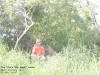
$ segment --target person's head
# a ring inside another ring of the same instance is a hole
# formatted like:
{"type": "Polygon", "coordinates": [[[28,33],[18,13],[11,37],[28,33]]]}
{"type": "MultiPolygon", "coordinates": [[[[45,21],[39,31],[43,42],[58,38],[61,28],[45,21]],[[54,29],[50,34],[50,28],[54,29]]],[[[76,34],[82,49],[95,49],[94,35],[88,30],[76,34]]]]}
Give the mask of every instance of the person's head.
{"type": "Polygon", "coordinates": [[[39,39],[36,40],[36,45],[41,45],[41,40],[39,39]]]}

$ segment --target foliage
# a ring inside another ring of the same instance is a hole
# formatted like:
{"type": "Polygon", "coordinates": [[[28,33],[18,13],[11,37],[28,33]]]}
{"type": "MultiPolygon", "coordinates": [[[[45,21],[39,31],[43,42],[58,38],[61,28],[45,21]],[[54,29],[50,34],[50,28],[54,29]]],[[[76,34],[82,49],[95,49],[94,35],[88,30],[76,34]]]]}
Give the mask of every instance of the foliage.
{"type": "Polygon", "coordinates": [[[11,75],[67,75],[99,75],[100,73],[100,67],[99,69],[100,63],[100,36],[99,37],[100,32],[98,28],[100,27],[96,26],[90,26],[93,25],[93,20],[91,16],[93,9],[92,5],[90,5],[84,6],[80,5],[80,0],[19,0],[0,0],[0,38],[2,38],[2,40],[0,40],[0,75],[6,75],[6,73],[2,72],[3,68],[7,72],[9,69],[11,75]],[[29,46],[31,44],[30,48],[38,38],[42,40],[42,44],[45,44],[50,46],[55,49],[58,53],[52,56],[47,55],[45,60],[40,60],[38,56],[32,61],[30,59],[30,51],[25,52],[25,50],[23,49],[28,49],[27,42],[29,46]],[[16,53],[13,49],[16,40],[20,33],[22,33],[25,28],[30,25],[30,20],[25,18],[26,12],[28,17],[29,16],[30,16],[32,21],[35,23],[24,36],[21,40],[19,44],[16,53]],[[17,73],[11,73],[14,69],[17,73]],[[26,48],[20,49],[24,46],[26,48]],[[27,68],[29,67],[35,67],[33,68],[27,68]],[[24,54],[22,51],[23,50],[24,50],[24,54]],[[23,43],[21,42],[24,41],[23,43]],[[19,68],[22,67],[24,68],[19,68]]]}
{"type": "MultiPolygon", "coordinates": [[[[3,72],[0,72],[1,75],[6,75],[7,73],[8,72],[9,74],[16,75],[31,75],[29,74],[34,75],[46,75],[44,74],[49,75],[67,75],[65,74],[72,75],[96,75],[100,74],[100,67],[99,69],[100,64],[100,60],[96,60],[98,59],[93,55],[95,54],[91,54],[90,50],[85,47],[75,48],[71,46],[69,46],[65,48],[62,51],[62,53],[59,53],[53,56],[48,56],[47,55],[46,60],[40,60],[38,57],[32,62],[31,63],[29,58],[30,56],[28,53],[22,54],[23,53],[19,50],[17,50],[17,52],[12,51],[14,50],[7,52],[6,51],[4,55],[3,56],[0,52],[1,57],[0,58],[0,65],[1,69],[4,69],[3,67],[7,67],[5,69],[3,72]],[[16,72],[14,74],[14,69],[18,72],[16,72]],[[12,67],[14,68],[8,68],[8,67],[12,67]],[[29,67],[34,67],[32,68],[27,68],[29,67]],[[10,69],[9,73],[8,71],[9,69],[10,69]],[[22,67],[24,68],[19,68],[22,67]],[[15,69],[14,67],[16,67],[15,69]]],[[[2,50],[4,51],[3,47],[2,50]]]]}
{"type": "Polygon", "coordinates": [[[1,20],[0,24],[2,28],[1,33],[1,35],[5,41],[5,42],[9,44],[9,48],[10,47],[14,46],[16,40],[20,32],[21,34],[22,32],[26,26],[30,24],[29,20],[27,20],[27,24],[26,25],[24,14],[25,16],[24,10],[28,12],[28,16],[32,16],[32,21],[36,22],[35,23],[35,25],[31,27],[31,29],[26,33],[25,37],[21,38],[24,39],[28,34],[28,37],[33,37],[34,39],[32,40],[36,40],[38,38],[42,40],[43,42],[43,44],[48,44],[52,47],[58,52],[65,46],[69,44],[73,44],[76,45],[77,48],[79,44],[87,45],[87,47],[92,47],[92,43],[94,43],[95,42],[94,37],[94,31],[93,31],[89,28],[92,23],[91,14],[93,9],[91,5],[87,6],[89,7],[79,8],[79,1],[75,0],[76,1],[70,0],[60,0],[62,1],[56,0],[38,0],[40,1],[24,0],[20,1],[16,0],[9,0],[7,1],[1,1],[2,3],[1,7],[2,9],[0,10],[2,15],[1,16],[0,18],[1,20]]]}

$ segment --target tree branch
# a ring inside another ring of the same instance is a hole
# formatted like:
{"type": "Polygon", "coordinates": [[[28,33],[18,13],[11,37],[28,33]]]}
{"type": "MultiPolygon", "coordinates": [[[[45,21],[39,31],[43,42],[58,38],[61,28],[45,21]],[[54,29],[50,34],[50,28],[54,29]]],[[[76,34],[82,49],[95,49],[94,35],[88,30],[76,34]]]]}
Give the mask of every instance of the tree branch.
{"type": "Polygon", "coordinates": [[[19,42],[29,29],[35,24],[32,20],[32,14],[30,17],[29,14],[24,8],[24,11],[25,23],[24,23],[26,27],[25,28],[21,35],[19,37],[18,36],[16,41],[15,44],[14,49],[15,51],[19,42]],[[28,19],[30,23],[31,21],[31,25],[28,25],[28,19]]]}

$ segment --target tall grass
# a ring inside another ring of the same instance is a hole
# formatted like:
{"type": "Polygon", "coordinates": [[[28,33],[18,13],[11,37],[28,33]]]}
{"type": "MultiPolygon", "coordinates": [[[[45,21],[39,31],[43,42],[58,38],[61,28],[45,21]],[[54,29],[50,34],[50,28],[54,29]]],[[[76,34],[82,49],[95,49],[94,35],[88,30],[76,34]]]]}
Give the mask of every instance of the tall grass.
{"type": "Polygon", "coordinates": [[[100,75],[100,62],[99,57],[97,62],[97,59],[94,54],[91,54],[91,51],[85,47],[83,46],[79,48],[76,48],[76,49],[71,46],[69,46],[63,49],[61,53],[57,53],[56,55],[50,56],[46,56],[46,60],[40,60],[37,56],[31,63],[30,58],[30,54],[26,53],[23,54],[21,51],[18,51],[16,52],[12,50],[8,52],[6,52],[7,47],[6,49],[5,45],[0,44],[0,75],[100,75]],[[9,68],[9,67],[13,67],[14,68],[9,68]],[[5,69],[4,70],[4,71],[1,70],[5,69]],[[16,72],[13,71],[16,70],[16,72]],[[81,51],[83,50],[84,52],[81,51]],[[15,68],[16,67],[18,68],[15,68]],[[29,68],[30,67],[32,68],[29,68]],[[9,70],[11,71],[8,71],[9,70]]]}

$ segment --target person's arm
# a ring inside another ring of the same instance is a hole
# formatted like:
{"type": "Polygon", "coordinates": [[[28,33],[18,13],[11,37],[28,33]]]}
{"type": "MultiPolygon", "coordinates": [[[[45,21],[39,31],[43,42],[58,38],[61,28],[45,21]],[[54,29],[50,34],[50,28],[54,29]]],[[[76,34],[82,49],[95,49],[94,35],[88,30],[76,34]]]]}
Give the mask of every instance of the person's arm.
{"type": "Polygon", "coordinates": [[[45,54],[45,51],[43,47],[42,48],[42,56],[46,55],[45,54]]]}
{"type": "Polygon", "coordinates": [[[42,52],[41,59],[44,60],[45,58],[45,52],[44,48],[42,48],[42,52]]]}

